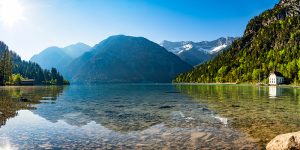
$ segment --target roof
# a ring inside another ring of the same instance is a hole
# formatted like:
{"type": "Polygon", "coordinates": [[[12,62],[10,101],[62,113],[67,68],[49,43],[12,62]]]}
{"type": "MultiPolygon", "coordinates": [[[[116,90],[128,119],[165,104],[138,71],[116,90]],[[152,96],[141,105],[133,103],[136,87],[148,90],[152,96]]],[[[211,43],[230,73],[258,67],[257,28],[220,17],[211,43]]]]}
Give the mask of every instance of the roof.
{"type": "Polygon", "coordinates": [[[284,76],[280,73],[281,72],[275,71],[270,74],[275,74],[275,76],[282,77],[284,76]]]}

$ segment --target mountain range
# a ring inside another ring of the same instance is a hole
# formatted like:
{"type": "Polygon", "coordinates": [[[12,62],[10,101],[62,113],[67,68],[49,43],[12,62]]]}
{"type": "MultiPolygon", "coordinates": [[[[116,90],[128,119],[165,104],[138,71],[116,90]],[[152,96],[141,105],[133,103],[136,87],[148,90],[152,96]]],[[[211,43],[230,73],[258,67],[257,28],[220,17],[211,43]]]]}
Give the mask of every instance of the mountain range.
{"type": "Polygon", "coordinates": [[[109,37],[93,47],[91,47],[83,43],[74,44],[63,48],[57,47],[49,47],[38,54],[33,56],[30,61],[38,63],[42,68],[49,69],[53,67],[58,68],[58,70],[72,82],[79,83],[115,82],[170,82],[179,74],[192,69],[192,67],[207,61],[215,57],[220,52],[227,48],[236,38],[230,37],[222,38],[212,41],[195,42],[189,41],[176,42],[164,41],[159,45],[142,37],[134,37],[122,35],[118,35],[109,37]]]}
{"type": "Polygon", "coordinates": [[[300,83],[300,45],[300,0],[280,0],[280,2],[272,9],[266,11],[250,20],[244,33],[243,37],[233,42],[231,46],[225,51],[214,59],[197,67],[191,71],[180,75],[176,78],[176,82],[257,82],[261,80],[267,82],[269,74],[273,71],[276,70],[283,74],[287,83],[300,83]]]}
{"type": "Polygon", "coordinates": [[[38,54],[33,56],[30,60],[31,62],[35,62],[39,64],[42,68],[47,69],[51,69],[52,67],[56,68],[60,71],[63,72],[68,65],[70,63],[76,58],[80,56],[85,52],[86,52],[91,49],[91,47],[83,43],[78,43],[63,48],[57,47],[50,47],[44,50],[38,54]]]}
{"type": "Polygon", "coordinates": [[[136,37],[121,35],[116,35],[108,38],[93,47],[90,51],[83,54],[83,55],[71,62],[67,69],[67,75],[73,82],[90,83],[117,82],[170,82],[179,74],[191,70],[192,66],[181,60],[180,58],[159,45],[142,37],[136,37]]]}
{"type": "Polygon", "coordinates": [[[165,48],[169,51],[175,54],[188,63],[193,66],[195,66],[203,63],[213,58],[218,55],[217,54],[230,46],[234,40],[238,39],[237,38],[231,37],[222,37],[218,39],[211,41],[207,41],[197,42],[189,41],[171,42],[166,40],[160,43],[161,46],[165,48]]]}

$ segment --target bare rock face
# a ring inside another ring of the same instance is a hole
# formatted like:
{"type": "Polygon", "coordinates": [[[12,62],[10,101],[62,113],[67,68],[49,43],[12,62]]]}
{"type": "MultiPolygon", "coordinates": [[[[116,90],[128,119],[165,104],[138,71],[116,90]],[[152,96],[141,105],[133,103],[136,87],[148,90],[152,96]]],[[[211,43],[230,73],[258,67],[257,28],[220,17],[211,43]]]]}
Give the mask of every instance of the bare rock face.
{"type": "Polygon", "coordinates": [[[298,132],[283,134],[277,136],[268,143],[266,147],[267,150],[300,150],[300,131],[298,132]]]}
{"type": "Polygon", "coordinates": [[[284,12],[283,10],[284,16],[289,17],[299,16],[300,12],[300,0],[281,0],[280,5],[279,3],[279,7],[283,8],[284,9],[286,10],[284,12]]]}

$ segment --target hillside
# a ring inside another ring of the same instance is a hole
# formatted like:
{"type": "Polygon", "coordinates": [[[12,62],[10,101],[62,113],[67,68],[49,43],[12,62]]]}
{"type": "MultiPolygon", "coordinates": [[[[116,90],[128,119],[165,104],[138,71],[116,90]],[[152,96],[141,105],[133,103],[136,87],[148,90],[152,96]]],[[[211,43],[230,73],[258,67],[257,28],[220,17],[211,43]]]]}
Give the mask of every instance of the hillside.
{"type": "Polygon", "coordinates": [[[259,78],[267,80],[269,73],[276,68],[279,71],[284,75],[288,82],[300,82],[300,54],[299,56],[300,49],[300,4],[299,0],[282,0],[272,9],[266,11],[250,20],[242,38],[234,42],[229,49],[220,54],[214,59],[200,66],[189,72],[181,74],[176,78],[175,82],[257,82],[259,78]]]}
{"type": "MultiPolygon", "coordinates": [[[[14,52],[9,50],[8,46],[3,42],[0,41],[0,71],[2,75],[0,78],[1,82],[2,82],[4,77],[4,81],[8,82],[8,81],[11,76],[11,74],[20,74],[22,77],[30,79],[35,79],[35,83],[38,84],[57,84],[61,85],[64,84],[64,79],[62,75],[54,68],[50,70],[45,70],[40,67],[37,63],[30,62],[22,60],[21,57],[14,52]],[[4,54],[8,54],[10,63],[7,63],[7,61],[3,61],[4,57],[5,58],[4,54]]],[[[0,85],[2,85],[6,83],[0,83],[0,85]]]]}
{"type": "Polygon", "coordinates": [[[164,47],[169,51],[175,54],[181,58],[183,60],[193,66],[195,66],[203,63],[215,57],[220,52],[221,52],[230,46],[234,40],[238,39],[237,38],[229,37],[224,38],[224,37],[219,38],[219,39],[211,41],[204,41],[200,42],[186,41],[177,42],[163,41],[160,45],[164,47]]]}
{"type": "Polygon", "coordinates": [[[38,54],[33,56],[30,60],[30,61],[38,63],[42,68],[46,69],[50,69],[53,67],[57,68],[59,71],[63,72],[68,64],[76,58],[80,56],[85,52],[89,50],[90,50],[91,47],[85,44],[81,43],[77,43],[63,48],[57,47],[50,47],[44,50],[38,54]]]}
{"type": "Polygon", "coordinates": [[[68,77],[74,82],[88,83],[111,82],[170,82],[179,74],[191,70],[191,66],[184,62],[178,57],[157,44],[142,37],[133,37],[121,35],[112,36],[101,42],[92,48],[91,51],[85,53],[80,57],[74,60],[68,67],[68,77]]]}

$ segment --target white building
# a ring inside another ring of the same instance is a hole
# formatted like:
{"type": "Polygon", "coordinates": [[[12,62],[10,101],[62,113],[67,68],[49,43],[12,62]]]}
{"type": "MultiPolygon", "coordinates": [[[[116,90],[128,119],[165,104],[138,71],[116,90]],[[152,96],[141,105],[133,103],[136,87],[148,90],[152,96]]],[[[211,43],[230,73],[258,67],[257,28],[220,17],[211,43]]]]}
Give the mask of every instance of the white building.
{"type": "Polygon", "coordinates": [[[270,74],[269,79],[269,84],[272,85],[277,85],[285,83],[284,82],[284,78],[282,74],[280,72],[274,71],[274,72],[270,74]]]}

